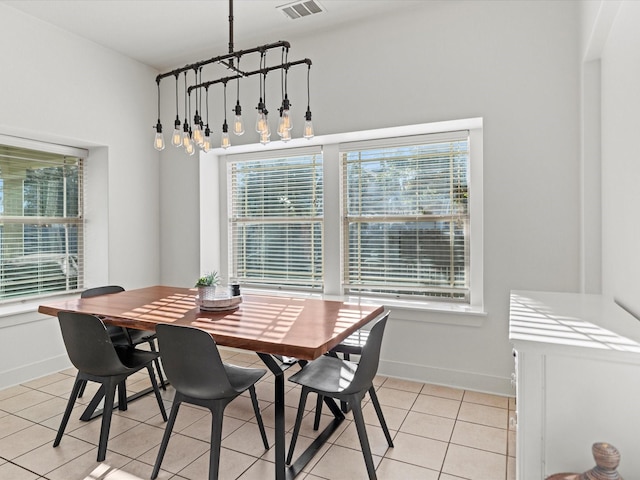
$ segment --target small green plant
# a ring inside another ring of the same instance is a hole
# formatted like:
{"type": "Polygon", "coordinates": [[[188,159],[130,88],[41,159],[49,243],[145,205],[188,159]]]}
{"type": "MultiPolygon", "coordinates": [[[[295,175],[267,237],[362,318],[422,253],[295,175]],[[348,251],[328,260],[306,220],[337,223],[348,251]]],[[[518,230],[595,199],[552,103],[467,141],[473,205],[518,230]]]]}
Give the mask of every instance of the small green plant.
{"type": "Polygon", "coordinates": [[[219,276],[217,271],[212,271],[199,278],[195,286],[195,287],[214,286],[219,285],[221,280],[219,276]]]}

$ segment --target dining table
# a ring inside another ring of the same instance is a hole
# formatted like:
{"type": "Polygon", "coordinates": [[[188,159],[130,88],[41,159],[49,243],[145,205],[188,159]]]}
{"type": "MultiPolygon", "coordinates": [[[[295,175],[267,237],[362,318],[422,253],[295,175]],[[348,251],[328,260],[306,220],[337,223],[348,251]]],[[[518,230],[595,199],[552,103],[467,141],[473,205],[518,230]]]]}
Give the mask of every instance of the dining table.
{"type": "Polygon", "coordinates": [[[331,398],[323,399],[335,417],[303,453],[290,465],[285,465],[285,371],[297,362],[302,365],[325,354],[352,334],[384,312],[383,306],[348,300],[327,300],[311,296],[298,296],[279,294],[242,292],[240,303],[227,310],[200,309],[198,298],[198,289],[159,285],[88,298],[77,298],[39,305],[38,312],[56,317],[59,311],[70,311],[100,316],[105,323],[122,327],[155,331],[156,325],[165,323],[195,327],[210,333],[218,345],[255,352],[274,376],[275,438],[275,479],[282,480],[295,478],[309,462],[345,418],[341,410],[331,398]]]}

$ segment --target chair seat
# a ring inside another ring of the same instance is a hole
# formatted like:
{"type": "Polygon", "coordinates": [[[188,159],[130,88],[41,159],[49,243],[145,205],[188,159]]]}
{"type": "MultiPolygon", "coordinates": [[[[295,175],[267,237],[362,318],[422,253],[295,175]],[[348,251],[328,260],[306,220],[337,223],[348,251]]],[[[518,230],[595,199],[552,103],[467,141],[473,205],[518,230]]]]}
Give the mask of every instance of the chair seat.
{"type": "Polygon", "coordinates": [[[322,394],[335,394],[342,393],[346,387],[350,386],[357,368],[357,364],[336,357],[326,356],[322,356],[308,364],[301,370],[290,377],[289,380],[306,387],[310,390],[322,394]]]}
{"type": "Polygon", "coordinates": [[[159,353],[155,352],[140,350],[132,347],[128,345],[124,346],[117,345],[115,346],[117,354],[123,364],[130,369],[143,369],[149,362],[153,361],[159,357],[159,353]]]}
{"type": "Polygon", "coordinates": [[[242,367],[225,363],[223,361],[223,365],[232,386],[237,392],[243,392],[253,385],[265,375],[266,371],[265,369],[242,367]]]}

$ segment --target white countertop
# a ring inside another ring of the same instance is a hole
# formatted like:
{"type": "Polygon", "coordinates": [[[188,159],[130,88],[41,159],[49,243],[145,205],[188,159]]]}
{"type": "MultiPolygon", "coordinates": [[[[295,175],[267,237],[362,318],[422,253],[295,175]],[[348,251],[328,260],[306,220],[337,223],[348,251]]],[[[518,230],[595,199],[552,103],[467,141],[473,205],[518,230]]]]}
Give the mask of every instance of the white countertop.
{"type": "Polygon", "coordinates": [[[640,353],[640,321],[611,300],[605,299],[600,295],[527,291],[512,291],[510,301],[509,339],[515,346],[521,346],[526,344],[555,345],[575,348],[634,354],[640,353]]]}

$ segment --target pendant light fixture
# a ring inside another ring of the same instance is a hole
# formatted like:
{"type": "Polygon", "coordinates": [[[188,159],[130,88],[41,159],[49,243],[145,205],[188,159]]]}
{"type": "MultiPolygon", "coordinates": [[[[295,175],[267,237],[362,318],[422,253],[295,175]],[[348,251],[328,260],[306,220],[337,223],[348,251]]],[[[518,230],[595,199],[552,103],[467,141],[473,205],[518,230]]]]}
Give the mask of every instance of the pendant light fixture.
{"type": "Polygon", "coordinates": [[[280,140],[285,142],[291,139],[292,128],[291,117],[291,103],[288,96],[288,77],[289,69],[298,65],[306,64],[308,68],[307,75],[307,108],[303,132],[305,138],[312,138],[314,134],[311,119],[309,81],[309,73],[312,62],[308,58],[291,62],[288,61],[290,42],[280,41],[243,50],[235,51],[233,40],[233,0],[229,0],[229,53],[196,62],[157,76],[156,81],[158,88],[158,119],[155,129],[154,147],[159,150],[165,148],[160,117],[160,81],[166,77],[174,76],[176,80],[176,117],[171,143],[176,146],[183,146],[188,155],[193,155],[198,147],[207,152],[212,146],[208,114],[208,90],[211,85],[222,83],[224,88],[224,100],[225,106],[221,145],[224,149],[230,145],[226,106],[226,87],[229,80],[236,80],[236,101],[233,119],[232,130],[235,135],[243,135],[245,131],[240,98],[240,80],[259,74],[260,95],[256,115],[256,131],[260,143],[269,144],[271,132],[269,127],[265,85],[268,72],[275,70],[281,70],[282,103],[279,109],[280,114],[277,131],[280,140]],[[185,89],[184,102],[185,116],[180,136],[181,125],[178,112],[178,77],[183,72],[185,89]],[[281,64],[268,65],[266,52],[276,48],[282,49],[281,64]],[[255,57],[256,53],[260,55],[258,68],[254,70],[247,69],[245,60],[241,70],[239,61],[246,57],[255,57]],[[195,113],[191,127],[188,121],[191,110],[191,93],[195,89],[195,113]],[[207,123],[205,128],[201,115],[203,98],[202,90],[205,89],[207,123]],[[210,77],[214,72],[214,68],[221,68],[226,70],[226,75],[220,75],[211,80],[203,81],[203,77],[210,77]],[[191,70],[195,71],[195,83],[187,86],[187,73],[191,70]]]}
{"type": "Polygon", "coordinates": [[[202,149],[206,154],[212,147],[211,133],[209,125],[209,99],[208,95],[209,91],[208,86],[205,90],[206,102],[206,115],[207,121],[206,126],[204,132],[204,137],[202,147],[202,149]]]}
{"type": "Polygon", "coordinates": [[[227,90],[227,83],[225,80],[224,85],[224,102],[223,100],[224,108],[224,120],[222,128],[221,147],[225,149],[231,146],[228,131],[228,127],[226,115],[227,108],[227,104],[226,100],[227,100],[226,94],[227,90]]]}
{"type": "Polygon", "coordinates": [[[172,144],[177,147],[182,146],[182,140],[181,123],[179,118],[178,93],[178,86],[179,74],[175,74],[176,84],[175,98],[176,102],[176,118],[174,122],[174,130],[172,136],[172,144]]]}
{"type": "Polygon", "coordinates": [[[307,73],[307,93],[308,101],[307,110],[305,116],[305,121],[304,126],[303,137],[307,139],[311,139],[314,135],[314,130],[312,122],[312,114],[310,108],[310,82],[309,78],[310,74],[310,64],[307,73]]]}
{"type": "MultiPolygon", "coordinates": [[[[236,84],[237,100],[236,105],[234,109],[234,126],[233,130],[234,134],[239,136],[244,134],[245,130],[242,115],[242,109],[240,103],[239,97],[240,85],[240,76],[238,76],[236,84]]],[[[240,61],[238,58],[238,70],[240,66],[240,61]]]]}
{"type": "Polygon", "coordinates": [[[164,139],[162,132],[162,125],[160,119],[160,88],[159,81],[157,81],[158,95],[158,118],[156,126],[155,125],[156,132],[154,140],[154,148],[159,151],[161,151],[165,148],[165,144],[164,139]]]}

